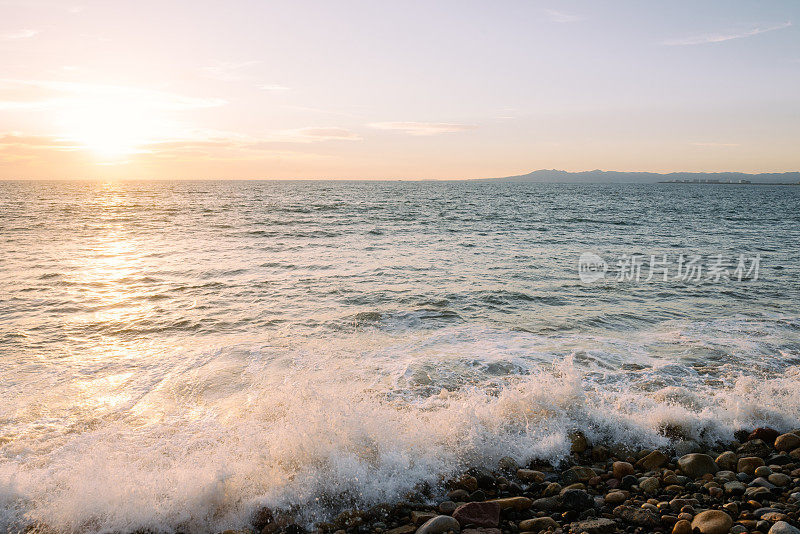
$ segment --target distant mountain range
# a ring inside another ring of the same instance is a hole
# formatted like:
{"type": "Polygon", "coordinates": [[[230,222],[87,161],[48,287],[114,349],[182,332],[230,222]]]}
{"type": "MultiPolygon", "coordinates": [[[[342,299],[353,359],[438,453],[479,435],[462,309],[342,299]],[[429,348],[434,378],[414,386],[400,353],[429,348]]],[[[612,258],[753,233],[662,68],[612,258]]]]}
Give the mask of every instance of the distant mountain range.
{"type": "Polygon", "coordinates": [[[742,181],[756,183],[800,183],[800,172],[768,173],[751,174],[735,172],[723,172],[709,173],[687,172],[660,173],[648,172],[627,172],[595,170],[578,172],[570,172],[558,170],[548,170],[544,169],[521,175],[489,179],[497,181],[522,182],[598,183],[653,183],[670,181],[738,183],[742,181]]]}

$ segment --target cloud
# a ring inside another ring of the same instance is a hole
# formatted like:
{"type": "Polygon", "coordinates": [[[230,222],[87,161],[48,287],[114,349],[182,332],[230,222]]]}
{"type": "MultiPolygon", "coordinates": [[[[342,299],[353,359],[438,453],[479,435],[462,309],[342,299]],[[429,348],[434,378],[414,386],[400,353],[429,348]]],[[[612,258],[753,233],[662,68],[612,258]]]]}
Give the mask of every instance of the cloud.
{"type": "Polygon", "coordinates": [[[732,143],[710,142],[695,142],[691,144],[695,146],[712,147],[733,147],[742,146],[738,143],[732,143]]]}
{"type": "Polygon", "coordinates": [[[568,23],[577,21],[582,20],[582,17],[572,14],[552,9],[544,9],[545,12],[549,17],[552,21],[560,23],[568,23]]]}
{"type": "Polygon", "coordinates": [[[260,62],[253,60],[233,62],[229,61],[216,61],[202,69],[207,77],[227,82],[232,81],[237,81],[249,78],[245,71],[260,62]]]}
{"type": "Polygon", "coordinates": [[[225,99],[193,97],[162,91],[138,87],[85,83],[36,80],[0,79],[0,110],[13,109],[62,108],[89,101],[128,102],[150,109],[165,111],[175,111],[222,106],[228,103],[225,99]],[[4,94],[12,96],[4,98],[4,94]]]}
{"type": "Polygon", "coordinates": [[[738,32],[721,33],[709,34],[698,36],[664,41],[662,44],[669,46],[684,46],[723,42],[731,40],[749,37],[773,31],[784,29],[792,26],[792,22],[788,21],[774,26],[762,27],[757,27],[750,30],[738,32]]]}
{"type": "Polygon", "coordinates": [[[80,148],[78,145],[70,141],[51,136],[31,135],[24,135],[16,132],[0,134],[0,148],[6,148],[10,147],[31,149],[68,150],[74,150],[80,148]]]}
{"type": "Polygon", "coordinates": [[[447,123],[420,122],[379,122],[375,123],[369,123],[369,127],[382,130],[391,130],[400,131],[409,135],[420,136],[427,136],[465,131],[475,129],[475,125],[447,123]]]}
{"type": "Polygon", "coordinates": [[[28,39],[33,37],[39,34],[39,30],[27,29],[21,29],[16,31],[8,32],[0,34],[0,41],[10,41],[28,39]]]}
{"type": "Polygon", "coordinates": [[[289,87],[277,84],[266,84],[259,86],[259,89],[270,92],[285,92],[290,90],[289,87]]]}
{"type": "Polygon", "coordinates": [[[294,130],[300,138],[305,138],[312,141],[335,140],[363,140],[360,136],[354,132],[343,128],[333,127],[308,127],[294,130]]]}

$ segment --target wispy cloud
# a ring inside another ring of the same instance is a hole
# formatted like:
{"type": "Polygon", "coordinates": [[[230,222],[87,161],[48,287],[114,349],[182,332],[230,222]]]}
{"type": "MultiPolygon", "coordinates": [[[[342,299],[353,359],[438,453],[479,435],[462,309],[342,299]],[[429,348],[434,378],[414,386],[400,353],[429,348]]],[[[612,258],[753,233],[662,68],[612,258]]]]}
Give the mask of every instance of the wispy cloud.
{"type": "Polygon", "coordinates": [[[553,9],[545,9],[544,11],[552,21],[560,23],[569,23],[578,21],[583,19],[577,15],[553,9]]]}
{"type": "Polygon", "coordinates": [[[31,29],[21,29],[15,31],[0,33],[0,41],[11,41],[28,39],[33,37],[41,33],[37,30],[31,29]]]}
{"type": "Polygon", "coordinates": [[[669,46],[684,46],[716,43],[749,37],[773,31],[784,29],[792,26],[792,22],[788,21],[784,23],[772,26],[762,27],[756,27],[746,31],[719,33],[708,34],[664,41],[663,44],[669,46]]]}
{"type": "Polygon", "coordinates": [[[77,144],[71,141],[52,136],[26,135],[15,133],[10,133],[0,134],[0,147],[4,148],[11,147],[22,147],[30,149],[69,150],[75,150],[81,147],[77,144]]]}
{"type": "Polygon", "coordinates": [[[238,81],[249,78],[246,71],[260,62],[251,59],[247,61],[216,61],[206,66],[202,69],[207,77],[223,81],[238,81]]]}
{"type": "Polygon", "coordinates": [[[741,145],[738,143],[733,143],[711,142],[695,142],[691,144],[695,146],[710,147],[736,147],[741,145]]]}
{"type": "Polygon", "coordinates": [[[0,79],[0,109],[25,109],[71,106],[77,101],[97,100],[125,102],[131,102],[153,109],[168,111],[175,111],[222,106],[228,103],[225,99],[193,97],[146,88],[116,85],[39,80],[0,79]],[[13,95],[13,98],[3,98],[4,93],[13,95]],[[27,98],[20,98],[23,92],[27,98]]]}
{"type": "Polygon", "coordinates": [[[266,84],[258,87],[262,90],[275,93],[286,92],[290,90],[290,88],[286,86],[278,84],[266,84]]]}
{"type": "Polygon", "coordinates": [[[465,131],[475,129],[476,125],[447,123],[421,122],[378,122],[376,123],[370,123],[368,126],[375,129],[400,131],[409,135],[420,136],[427,136],[465,131]]]}

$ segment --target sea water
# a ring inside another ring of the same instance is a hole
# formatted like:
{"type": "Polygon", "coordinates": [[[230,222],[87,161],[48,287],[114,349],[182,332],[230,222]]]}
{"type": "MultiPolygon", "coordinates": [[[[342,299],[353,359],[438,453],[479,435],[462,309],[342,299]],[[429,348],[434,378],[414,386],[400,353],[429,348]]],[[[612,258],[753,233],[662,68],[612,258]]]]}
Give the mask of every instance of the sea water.
{"type": "Polygon", "coordinates": [[[765,424],[785,431],[800,425],[800,187],[744,185],[581,185],[481,182],[86,182],[0,182],[0,529],[11,530],[36,521],[63,531],[92,532],[135,530],[210,532],[246,525],[255,508],[296,506],[309,525],[345,507],[396,501],[421,482],[433,484],[471,465],[494,466],[500,457],[557,461],[569,454],[569,434],[580,429],[592,442],[640,447],[664,446],[674,437],[710,444],[731,439],[735,430],[765,424]],[[579,268],[584,254],[599,259],[590,278],[579,268]]]}

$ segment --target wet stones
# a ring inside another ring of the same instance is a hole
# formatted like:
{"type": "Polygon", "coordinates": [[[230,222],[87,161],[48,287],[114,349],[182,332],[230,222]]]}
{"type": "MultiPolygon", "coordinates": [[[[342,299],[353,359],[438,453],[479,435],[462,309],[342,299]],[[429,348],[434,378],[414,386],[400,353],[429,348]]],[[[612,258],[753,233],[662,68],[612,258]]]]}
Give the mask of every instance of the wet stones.
{"type": "Polygon", "coordinates": [[[755,474],[755,470],[759,467],[764,465],[764,461],[759,457],[743,457],[738,460],[737,467],[737,471],[740,473],[744,473],[751,476],[755,474]]]}
{"type": "Polygon", "coordinates": [[[639,466],[645,471],[650,471],[667,464],[669,460],[667,456],[663,453],[661,451],[655,450],[643,457],[637,464],[639,466]]]}
{"type": "Polygon", "coordinates": [[[717,456],[715,462],[720,470],[734,471],[737,467],[738,457],[734,452],[730,451],[726,451],[717,456]]]}
{"type": "Polygon", "coordinates": [[[693,479],[697,479],[706,474],[715,474],[719,469],[713,458],[708,455],[700,453],[691,453],[681,457],[678,461],[678,465],[684,475],[693,479]]]}
{"type": "Polygon", "coordinates": [[[778,451],[791,451],[800,447],[800,436],[793,433],[787,433],[781,435],[776,438],[774,444],[774,448],[778,451]]]}
{"type": "Polygon", "coordinates": [[[718,510],[706,510],[696,515],[691,523],[692,531],[702,534],[728,534],[733,524],[733,520],[726,512],[718,510]]]}
{"type": "Polygon", "coordinates": [[[575,466],[565,471],[562,476],[564,483],[568,485],[580,482],[586,482],[595,476],[595,471],[589,467],[579,466],[575,466]]]}
{"type": "Polygon", "coordinates": [[[630,463],[622,461],[617,461],[612,464],[612,473],[615,478],[621,480],[626,476],[635,474],[635,468],[630,463]]]}
{"type": "Polygon", "coordinates": [[[430,519],[422,525],[416,530],[416,534],[443,534],[449,532],[459,533],[461,528],[459,523],[454,517],[443,515],[439,515],[430,519]]]}
{"type": "Polygon", "coordinates": [[[461,526],[472,525],[480,527],[495,527],[499,525],[501,508],[497,502],[488,501],[486,502],[474,502],[465,504],[460,506],[453,512],[452,517],[456,519],[461,526]]]}

